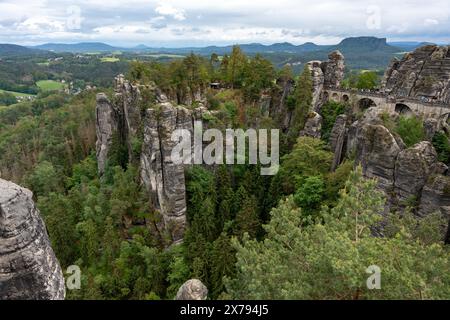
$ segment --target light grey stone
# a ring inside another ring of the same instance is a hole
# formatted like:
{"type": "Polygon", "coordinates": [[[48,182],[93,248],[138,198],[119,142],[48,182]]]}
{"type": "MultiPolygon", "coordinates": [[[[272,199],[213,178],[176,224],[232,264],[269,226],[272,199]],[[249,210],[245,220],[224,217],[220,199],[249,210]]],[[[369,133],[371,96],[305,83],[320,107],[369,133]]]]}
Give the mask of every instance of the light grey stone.
{"type": "Polygon", "coordinates": [[[0,300],[12,299],[25,300],[61,300],[65,298],[65,282],[61,268],[51,247],[44,223],[32,199],[32,192],[10,182],[0,179],[0,296],[0,300]]]}

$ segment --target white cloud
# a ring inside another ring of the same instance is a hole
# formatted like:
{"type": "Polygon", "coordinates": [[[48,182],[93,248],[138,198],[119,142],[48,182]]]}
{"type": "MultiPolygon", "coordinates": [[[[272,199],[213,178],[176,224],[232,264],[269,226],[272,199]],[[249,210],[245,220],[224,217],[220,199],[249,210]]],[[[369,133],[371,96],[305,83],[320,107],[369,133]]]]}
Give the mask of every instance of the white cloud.
{"type": "Polygon", "coordinates": [[[430,19],[428,18],[424,20],[424,26],[435,26],[439,24],[439,21],[435,19],[430,19]]]}
{"type": "Polygon", "coordinates": [[[108,41],[114,44],[131,43],[144,43],[150,45],[171,45],[178,46],[256,42],[269,43],[287,41],[297,44],[308,41],[324,44],[338,43],[343,37],[369,35],[388,38],[394,40],[408,40],[450,42],[450,0],[429,0],[425,3],[421,0],[361,0],[357,2],[353,0],[257,0],[225,0],[221,1],[201,0],[44,0],[20,0],[20,6],[16,0],[0,0],[0,42],[8,42],[28,44],[55,41],[74,42],[83,40],[108,41]],[[67,28],[69,6],[76,6],[80,8],[80,29],[67,28]]]}
{"type": "Polygon", "coordinates": [[[404,23],[400,25],[393,25],[387,28],[387,31],[390,33],[399,33],[397,34],[405,33],[408,29],[408,24],[404,23]]]}
{"type": "Polygon", "coordinates": [[[17,24],[17,31],[34,32],[44,33],[47,32],[61,32],[65,30],[65,21],[57,21],[52,19],[48,17],[41,17],[33,17],[29,18],[22,22],[17,24]]]}
{"type": "Polygon", "coordinates": [[[182,21],[186,19],[185,13],[183,9],[176,8],[169,4],[160,4],[160,5],[156,7],[155,12],[163,16],[169,16],[175,19],[175,20],[182,21]]]}

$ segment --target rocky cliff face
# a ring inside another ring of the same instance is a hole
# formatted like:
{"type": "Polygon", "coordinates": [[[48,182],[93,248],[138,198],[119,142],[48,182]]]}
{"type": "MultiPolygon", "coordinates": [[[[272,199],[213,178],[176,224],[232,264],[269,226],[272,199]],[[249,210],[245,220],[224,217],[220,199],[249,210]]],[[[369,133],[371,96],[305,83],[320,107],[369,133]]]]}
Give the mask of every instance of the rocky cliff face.
{"type": "Polygon", "coordinates": [[[321,106],[323,98],[323,91],[324,83],[325,79],[322,67],[323,63],[324,62],[318,61],[312,61],[307,64],[309,68],[311,73],[313,90],[312,95],[313,93],[312,105],[314,110],[318,110],[319,106],[321,106]]]}
{"type": "Polygon", "coordinates": [[[0,300],[8,299],[33,300],[64,299],[65,295],[65,284],[63,274],[59,264],[50,245],[45,226],[33,202],[31,191],[22,188],[12,183],[0,179],[0,300]]]}
{"type": "MultiPolygon", "coordinates": [[[[277,79],[277,86],[274,90],[269,98],[269,115],[279,123],[281,130],[286,131],[290,126],[292,118],[292,110],[289,110],[287,103],[287,97],[294,92],[295,88],[295,81],[291,79],[277,79]]],[[[265,109],[264,105],[267,104],[267,98],[260,102],[260,109],[263,110],[265,109]]]]}
{"type": "MultiPolygon", "coordinates": [[[[362,118],[355,122],[348,124],[349,118],[344,115],[338,117],[331,134],[330,146],[335,155],[334,168],[342,161],[344,155],[355,157],[355,164],[361,164],[365,177],[377,179],[379,188],[384,191],[387,197],[387,209],[396,210],[401,210],[408,206],[415,205],[415,213],[419,216],[424,216],[434,212],[441,212],[443,216],[450,220],[450,179],[448,175],[448,168],[445,164],[438,161],[436,152],[432,144],[428,141],[423,141],[409,148],[406,147],[401,138],[384,126],[381,117],[382,111],[374,107],[367,110],[362,118]]],[[[393,120],[398,118],[399,114],[393,113],[388,116],[393,120]]]]}
{"type": "Polygon", "coordinates": [[[176,143],[171,140],[171,134],[178,129],[187,129],[193,138],[193,125],[195,120],[203,119],[203,113],[208,112],[202,105],[195,109],[188,109],[184,107],[175,105],[162,93],[154,86],[140,86],[131,84],[121,76],[117,76],[115,94],[113,98],[109,99],[103,94],[97,95],[97,153],[99,174],[103,173],[110,157],[110,152],[114,142],[127,146],[129,161],[140,167],[140,174],[141,180],[148,193],[152,208],[161,214],[162,222],[157,226],[160,231],[166,231],[171,237],[173,244],[182,241],[186,224],[185,168],[184,164],[175,164],[170,157],[176,143]]]}
{"type": "Polygon", "coordinates": [[[321,66],[324,76],[324,86],[331,87],[340,87],[341,83],[344,79],[345,65],[345,60],[343,54],[339,51],[332,51],[328,57],[328,61],[323,62],[321,66]]]}
{"type": "Polygon", "coordinates": [[[446,103],[450,103],[450,46],[445,46],[441,47],[434,45],[429,45],[419,48],[411,53],[406,54],[402,60],[394,60],[387,69],[382,84],[382,91],[396,97],[407,97],[420,98],[432,101],[437,101],[446,103]]]}
{"type": "Polygon", "coordinates": [[[117,114],[111,103],[105,94],[97,94],[96,121],[96,133],[97,137],[96,146],[98,165],[99,174],[103,174],[106,167],[109,153],[113,142],[113,138],[114,134],[118,132],[117,114]]]}
{"type": "MultiPolygon", "coordinates": [[[[361,164],[364,175],[368,178],[376,178],[380,189],[384,191],[387,197],[387,210],[401,210],[408,206],[414,205],[417,216],[424,216],[434,212],[439,212],[450,221],[450,179],[447,165],[438,161],[436,152],[431,142],[436,132],[450,132],[446,119],[424,119],[425,140],[407,149],[400,137],[385,126],[383,119],[387,115],[392,123],[399,119],[399,114],[395,112],[387,114],[380,109],[373,107],[368,109],[360,119],[352,121],[357,115],[351,114],[338,116],[330,136],[330,148],[334,152],[333,171],[347,157],[355,157],[355,164],[361,164]]],[[[395,97],[409,97],[441,102],[450,103],[450,47],[425,46],[405,56],[401,61],[395,59],[386,71],[382,84],[382,92],[395,97]]],[[[329,98],[322,93],[325,86],[338,87],[342,78],[343,64],[344,58],[338,53],[332,53],[328,62],[309,62],[313,78],[314,107],[320,112],[320,105],[329,98]]],[[[450,224],[447,237],[450,238],[450,224]]],[[[309,132],[315,132],[310,127],[309,132]]]]}
{"type": "Polygon", "coordinates": [[[140,169],[141,179],[147,190],[154,208],[162,214],[164,224],[162,227],[170,232],[173,242],[180,242],[183,238],[184,232],[186,225],[186,203],[184,165],[174,164],[171,158],[171,154],[175,144],[170,138],[172,133],[178,129],[185,129],[192,133],[193,131],[193,123],[196,118],[195,113],[181,106],[174,107],[171,103],[166,102],[158,105],[156,109],[147,109],[144,121],[144,137],[140,162],[140,169]]]}
{"type": "Polygon", "coordinates": [[[321,138],[322,120],[323,120],[321,115],[316,112],[310,112],[309,116],[305,124],[305,125],[304,129],[300,132],[300,136],[306,136],[314,138],[321,138]]]}
{"type": "MultiPolygon", "coordinates": [[[[312,104],[314,112],[318,112],[323,103],[326,101],[327,97],[325,97],[323,92],[324,86],[335,87],[339,87],[344,78],[345,62],[344,56],[338,51],[335,51],[329,54],[329,59],[326,61],[313,61],[306,63],[311,73],[313,92],[312,91],[313,97],[312,104]]],[[[292,119],[292,110],[287,109],[286,99],[295,89],[295,83],[293,80],[279,79],[277,81],[277,89],[275,89],[270,98],[270,116],[278,122],[281,130],[285,131],[290,127],[292,119]]],[[[263,104],[267,102],[266,98],[260,102],[261,110],[265,109],[263,104]]]]}
{"type": "Polygon", "coordinates": [[[345,151],[345,145],[347,133],[348,133],[347,122],[348,117],[345,115],[339,115],[337,118],[330,135],[330,144],[331,150],[334,154],[334,157],[332,165],[332,171],[336,170],[336,169],[342,161],[345,154],[344,149],[345,151]]]}
{"type": "Polygon", "coordinates": [[[312,61],[307,64],[311,71],[312,80],[313,86],[313,102],[312,104],[314,111],[318,111],[322,105],[327,99],[323,94],[323,87],[340,87],[341,84],[344,78],[345,64],[345,59],[343,55],[338,51],[334,51],[329,54],[328,60],[323,62],[319,61],[312,61]]]}

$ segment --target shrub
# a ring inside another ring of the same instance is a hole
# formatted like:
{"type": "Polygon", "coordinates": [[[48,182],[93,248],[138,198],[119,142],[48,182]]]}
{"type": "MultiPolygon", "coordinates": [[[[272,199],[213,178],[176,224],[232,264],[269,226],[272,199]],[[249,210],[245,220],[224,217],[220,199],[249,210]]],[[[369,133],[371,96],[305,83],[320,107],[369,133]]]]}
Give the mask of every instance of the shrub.
{"type": "Polygon", "coordinates": [[[345,112],[346,106],[338,102],[330,101],[323,105],[321,109],[321,114],[323,118],[321,135],[324,141],[328,142],[330,137],[331,132],[334,125],[337,117],[345,112]]]}
{"type": "Polygon", "coordinates": [[[444,163],[448,163],[450,158],[450,145],[449,140],[446,134],[442,132],[437,132],[433,138],[433,144],[438,154],[438,160],[444,163]]]}
{"type": "Polygon", "coordinates": [[[423,126],[423,122],[419,118],[415,117],[407,117],[403,116],[399,118],[399,122],[397,126],[396,131],[400,136],[405,144],[410,147],[421,141],[425,140],[425,134],[423,126]]]}

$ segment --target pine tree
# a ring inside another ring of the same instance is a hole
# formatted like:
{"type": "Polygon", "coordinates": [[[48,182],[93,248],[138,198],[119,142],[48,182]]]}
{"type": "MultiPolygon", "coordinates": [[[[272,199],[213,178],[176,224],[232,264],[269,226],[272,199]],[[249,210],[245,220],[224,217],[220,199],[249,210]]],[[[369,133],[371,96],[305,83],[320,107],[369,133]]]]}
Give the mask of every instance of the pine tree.
{"type": "MultiPolygon", "coordinates": [[[[336,207],[329,209],[324,207],[319,217],[306,224],[304,215],[290,196],[272,211],[271,222],[263,228],[267,233],[263,242],[246,238],[241,242],[234,240],[232,245],[237,249],[236,275],[234,279],[226,281],[227,291],[231,299],[441,299],[450,295],[450,255],[442,242],[427,235],[441,232],[440,223],[430,219],[422,220],[396,219],[394,232],[386,233],[384,237],[374,236],[373,231],[379,224],[384,207],[384,196],[376,187],[376,181],[362,178],[361,167],[350,175],[336,207]],[[366,273],[369,267],[376,265],[381,269],[381,290],[370,290],[366,284],[370,274],[366,273]]],[[[387,221],[387,228],[391,222],[387,221]]]]}
{"type": "Polygon", "coordinates": [[[252,238],[256,237],[259,231],[260,227],[260,220],[258,214],[258,204],[257,200],[255,196],[251,195],[252,196],[246,196],[242,201],[241,209],[238,212],[236,216],[236,228],[237,228],[236,232],[238,236],[242,237],[247,232],[252,238]]]}
{"type": "Polygon", "coordinates": [[[234,275],[235,251],[231,244],[231,240],[226,232],[222,232],[220,236],[214,241],[213,246],[211,257],[212,262],[211,271],[211,286],[210,290],[211,294],[211,298],[217,298],[224,290],[223,277],[230,277],[234,275]]]}
{"type": "Polygon", "coordinates": [[[239,46],[234,46],[231,54],[228,60],[227,68],[226,73],[226,79],[233,89],[234,88],[241,87],[243,83],[244,69],[247,63],[247,58],[239,46]]]}

